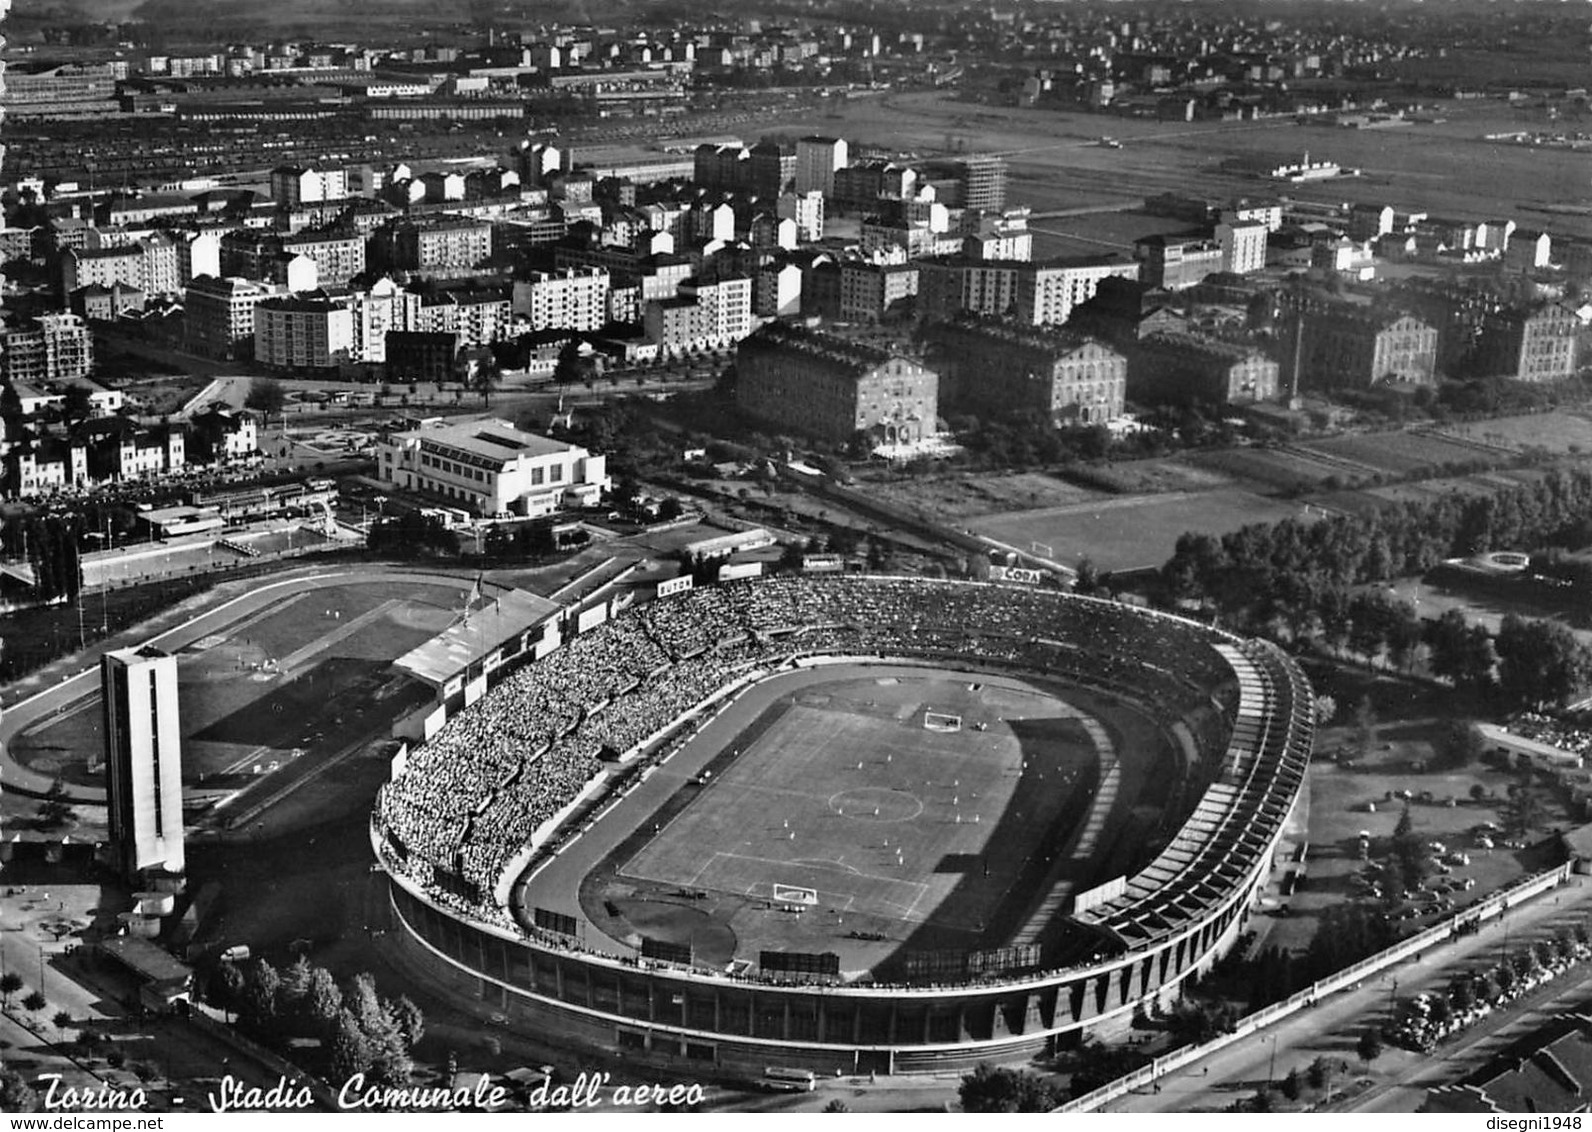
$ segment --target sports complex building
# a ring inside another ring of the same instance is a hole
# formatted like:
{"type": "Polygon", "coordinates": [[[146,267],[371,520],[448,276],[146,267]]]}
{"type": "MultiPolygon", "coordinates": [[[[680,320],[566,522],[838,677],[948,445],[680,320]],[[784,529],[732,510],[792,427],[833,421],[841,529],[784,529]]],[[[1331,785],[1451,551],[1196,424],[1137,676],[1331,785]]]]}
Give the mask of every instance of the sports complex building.
{"type": "Polygon", "coordinates": [[[1125,1028],[1136,1008],[1174,1001],[1183,980],[1208,969],[1243,930],[1303,780],[1312,744],[1314,700],[1302,672],[1280,649],[1172,616],[1037,587],[879,577],[798,576],[681,590],[629,608],[521,664],[498,669],[493,686],[396,760],[372,818],[372,836],[406,940],[438,973],[510,1021],[642,1064],[744,1077],[774,1065],[828,1073],[937,1071],[1042,1054],[1094,1032],[1125,1028]]]}

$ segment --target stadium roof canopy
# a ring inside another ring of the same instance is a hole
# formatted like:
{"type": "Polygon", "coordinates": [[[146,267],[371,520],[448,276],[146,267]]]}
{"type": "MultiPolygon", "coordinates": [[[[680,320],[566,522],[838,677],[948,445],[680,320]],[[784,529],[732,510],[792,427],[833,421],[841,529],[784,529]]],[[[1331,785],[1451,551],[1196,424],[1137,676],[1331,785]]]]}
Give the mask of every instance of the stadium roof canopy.
{"type": "Polygon", "coordinates": [[[522,590],[514,589],[501,594],[494,602],[471,612],[457,623],[399,658],[394,664],[397,668],[435,687],[441,687],[450,680],[475,668],[498,647],[522,633],[559,615],[563,608],[554,602],[522,590]]]}

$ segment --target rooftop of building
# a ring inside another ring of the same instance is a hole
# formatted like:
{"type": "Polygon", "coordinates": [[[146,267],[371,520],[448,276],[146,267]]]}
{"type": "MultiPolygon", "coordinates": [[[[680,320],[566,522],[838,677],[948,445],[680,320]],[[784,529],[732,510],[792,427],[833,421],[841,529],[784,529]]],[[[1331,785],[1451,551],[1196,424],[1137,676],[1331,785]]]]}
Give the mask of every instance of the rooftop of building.
{"type": "Polygon", "coordinates": [[[522,456],[539,457],[578,450],[577,446],[533,433],[525,432],[502,420],[487,420],[420,428],[395,434],[393,439],[448,447],[493,461],[503,462],[522,456]]]}

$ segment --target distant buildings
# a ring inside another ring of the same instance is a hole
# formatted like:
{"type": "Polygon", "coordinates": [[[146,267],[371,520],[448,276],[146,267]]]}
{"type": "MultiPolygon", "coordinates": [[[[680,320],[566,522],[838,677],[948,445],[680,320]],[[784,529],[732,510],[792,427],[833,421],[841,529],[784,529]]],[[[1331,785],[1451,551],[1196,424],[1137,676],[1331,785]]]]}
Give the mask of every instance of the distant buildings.
{"type": "Polygon", "coordinates": [[[966,318],[931,326],[929,334],[942,378],[945,408],[977,415],[1001,415],[1032,410],[1046,414],[1057,426],[1101,424],[1123,415],[1128,373],[1126,358],[1108,344],[1067,329],[1031,327],[1008,321],[966,318]]]}
{"type": "Polygon", "coordinates": [[[736,402],[744,412],[773,428],[803,433],[838,443],[847,443],[861,435],[874,444],[911,444],[937,431],[938,375],[915,360],[831,335],[775,322],[760,329],[742,342],[737,352],[736,402]]]}
{"type": "Polygon", "coordinates": [[[1387,381],[1431,385],[1436,381],[1437,330],[1415,316],[1388,309],[1334,301],[1308,304],[1301,313],[1283,318],[1281,347],[1282,380],[1291,384],[1296,365],[1301,386],[1323,390],[1368,388],[1387,381]]]}
{"type": "Polygon", "coordinates": [[[1128,371],[1128,396],[1137,403],[1179,403],[1233,404],[1270,400],[1278,397],[1280,366],[1260,346],[1232,343],[1190,333],[1157,333],[1141,338],[1131,350],[1128,371]]]}
{"type": "Polygon", "coordinates": [[[120,873],[135,884],[145,872],[185,873],[184,834],[182,807],[182,759],[176,658],[150,646],[106,653],[100,661],[110,844],[120,873]]]}
{"type": "Polygon", "coordinates": [[[836,172],[848,165],[848,144],[844,139],[809,135],[797,141],[796,148],[796,167],[793,190],[798,194],[816,192],[826,197],[834,194],[836,172]]]}
{"type": "Polygon", "coordinates": [[[1559,303],[1548,303],[1532,307],[1505,307],[1489,314],[1483,319],[1474,369],[1480,375],[1512,378],[1523,382],[1542,383],[1562,381],[1575,375],[1579,321],[1571,311],[1559,303]]]}
{"type": "Polygon", "coordinates": [[[1208,275],[1226,270],[1225,265],[1229,257],[1221,242],[1213,236],[1200,235],[1184,236],[1152,235],[1135,240],[1134,254],[1142,266],[1140,278],[1151,286],[1170,291],[1186,289],[1197,285],[1208,275]]]}
{"type": "Polygon", "coordinates": [[[93,336],[84,318],[72,313],[38,315],[19,327],[5,331],[0,364],[6,380],[14,384],[28,382],[55,382],[86,377],[94,366],[93,336]]]}

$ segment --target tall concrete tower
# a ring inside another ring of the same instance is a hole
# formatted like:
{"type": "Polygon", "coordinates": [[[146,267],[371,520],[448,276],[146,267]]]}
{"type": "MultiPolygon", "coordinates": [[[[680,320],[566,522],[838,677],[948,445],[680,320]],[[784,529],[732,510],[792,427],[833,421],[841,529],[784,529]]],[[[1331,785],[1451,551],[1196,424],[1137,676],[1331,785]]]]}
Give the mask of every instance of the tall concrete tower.
{"type": "Polygon", "coordinates": [[[101,667],[109,811],[109,832],[117,865],[130,880],[145,870],[161,870],[178,874],[185,872],[177,666],[175,658],[152,646],[104,654],[101,667]]]}

